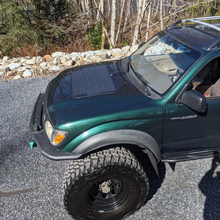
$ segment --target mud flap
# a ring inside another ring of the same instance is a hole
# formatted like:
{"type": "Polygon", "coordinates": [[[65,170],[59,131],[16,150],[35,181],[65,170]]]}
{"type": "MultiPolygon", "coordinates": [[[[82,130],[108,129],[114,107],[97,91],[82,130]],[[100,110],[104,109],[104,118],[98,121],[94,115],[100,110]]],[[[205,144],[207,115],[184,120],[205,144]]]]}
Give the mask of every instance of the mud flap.
{"type": "Polygon", "coordinates": [[[158,176],[159,177],[160,177],[159,174],[156,160],[154,156],[151,152],[151,151],[146,148],[142,151],[147,154],[148,154],[148,156],[153,167],[155,171],[158,176]]]}

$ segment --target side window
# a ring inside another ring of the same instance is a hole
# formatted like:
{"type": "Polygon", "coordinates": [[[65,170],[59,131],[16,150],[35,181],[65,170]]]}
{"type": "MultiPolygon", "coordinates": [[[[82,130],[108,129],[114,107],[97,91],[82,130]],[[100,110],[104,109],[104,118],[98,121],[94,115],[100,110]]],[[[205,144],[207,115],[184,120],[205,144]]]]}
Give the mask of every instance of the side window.
{"type": "Polygon", "coordinates": [[[191,89],[196,90],[201,93],[206,97],[211,97],[220,96],[220,57],[211,61],[202,68],[192,80],[191,85],[191,89]]]}

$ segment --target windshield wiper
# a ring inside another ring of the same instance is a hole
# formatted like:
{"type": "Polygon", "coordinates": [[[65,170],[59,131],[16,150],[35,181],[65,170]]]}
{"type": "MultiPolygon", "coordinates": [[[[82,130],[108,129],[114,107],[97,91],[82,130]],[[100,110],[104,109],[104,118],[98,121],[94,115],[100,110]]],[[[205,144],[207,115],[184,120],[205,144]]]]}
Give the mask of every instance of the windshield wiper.
{"type": "Polygon", "coordinates": [[[143,77],[143,76],[136,72],[135,73],[135,74],[143,84],[145,86],[145,90],[147,94],[147,96],[151,96],[151,92],[150,94],[148,87],[147,88],[148,84],[148,83],[143,77]]]}
{"type": "Polygon", "coordinates": [[[151,92],[150,94],[148,87],[148,82],[144,79],[142,75],[135,71],[133,69],[131,65],[131,58],[129,58],[129,63],[128,64],[129,72],[131,69],[131,71],[135,76],[136,74],[136,76],[139,80],[143,84],[144,88],[145,91],[147,96],[151,96],[151,92]]]}

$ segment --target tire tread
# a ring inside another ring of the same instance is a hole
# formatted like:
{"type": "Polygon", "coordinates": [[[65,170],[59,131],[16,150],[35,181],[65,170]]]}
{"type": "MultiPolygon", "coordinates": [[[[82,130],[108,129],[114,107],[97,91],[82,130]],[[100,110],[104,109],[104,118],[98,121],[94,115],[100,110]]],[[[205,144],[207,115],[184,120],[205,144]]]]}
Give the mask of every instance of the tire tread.
{"type": "MultiPolygon", "coordinates": [[[[64,207],[72,217],[74,217],[71,213],[69,209],[68,202],[68,196],[73,185],[84,175],[101,167],[113,166],[116,164],[120,166],[127,167],[134,170],[139,173],[139,174],[144,180],[146,184],[147,190],[149,187],[148,180],[146,174],[143,169],[141,165],[135,156],[127,149],[123,147],[118,147],[114,148],[111,148],[107,150],[100,151],[89,155],[83,159],[76,160],[72,161],[66,170],[64,174],[63,183],[62,182],[64,207]]],[[[140,204],[139,204],[133,212],[136,211],[143,205],[144,201],[140,204]]],[[[148,193],[148,189],[146,195],[146,197],[148,193]]]]}

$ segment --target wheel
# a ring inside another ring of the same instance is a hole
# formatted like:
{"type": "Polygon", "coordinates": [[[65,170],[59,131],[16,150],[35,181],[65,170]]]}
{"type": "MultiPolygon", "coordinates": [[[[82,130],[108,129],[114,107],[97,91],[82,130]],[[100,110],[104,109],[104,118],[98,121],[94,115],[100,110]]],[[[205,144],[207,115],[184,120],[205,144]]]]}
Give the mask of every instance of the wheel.
{"type": "Polygon", "coordinates": [[[66,170],[63,183],[63,192],[64,206],[72,217],[77,220],[90,219],[96,220],[121,219],[131,214],[140,208],[143,204],[148,193],[148,180],[144,171],[140,164],[132,153],[124,148],[117,147],[95,153],[83,159],[73,161],[66,170]]]}

